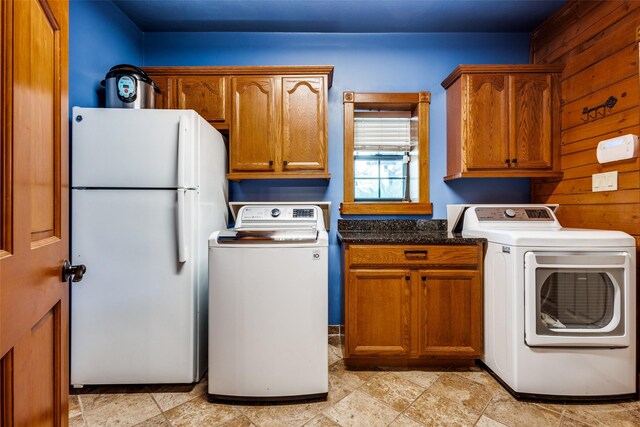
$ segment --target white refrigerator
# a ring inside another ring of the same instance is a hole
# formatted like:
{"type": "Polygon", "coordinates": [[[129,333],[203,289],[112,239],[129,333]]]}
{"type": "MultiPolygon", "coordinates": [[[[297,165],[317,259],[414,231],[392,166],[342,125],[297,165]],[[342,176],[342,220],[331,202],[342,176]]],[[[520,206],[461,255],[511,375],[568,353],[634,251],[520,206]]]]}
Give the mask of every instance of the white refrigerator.
{"type": "Polygon", "coordinates": [[[212,231],[227,228],[227,210],[226,150],[223,136],[193,110],[99,109],[74,107],[72,118],[71,254],[73,263],[87,265],[84,281],[73,284],[71,292],[71,385],[103,384],[191,383],[199,380],[207,367],[208,238],[212,231]]]}

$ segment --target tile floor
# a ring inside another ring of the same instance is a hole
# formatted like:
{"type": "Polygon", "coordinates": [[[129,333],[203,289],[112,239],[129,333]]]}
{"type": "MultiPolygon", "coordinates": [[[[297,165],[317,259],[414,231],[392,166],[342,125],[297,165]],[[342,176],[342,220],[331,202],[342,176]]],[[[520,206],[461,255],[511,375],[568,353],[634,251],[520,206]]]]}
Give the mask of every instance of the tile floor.
{"type": "Polygon", "coordinates": [[[352,371],[345,369],[342,359],[339,336],[331,336],[329,348],[329,396],[326,402],[285,405],[253,406],[238,406],[209,403],[206,397],[207,386],[206,379],[194,386],[178,386],[86,387],[80,394],[70,396],[70,426],[259,426],[368,426],[476,426],[480,427],[529,426],[640,426],[640,402],[609,404],[575,405],[523,403],[512,398],[490,375],[478,368],[460,369],[448,369],[352,371]]]}

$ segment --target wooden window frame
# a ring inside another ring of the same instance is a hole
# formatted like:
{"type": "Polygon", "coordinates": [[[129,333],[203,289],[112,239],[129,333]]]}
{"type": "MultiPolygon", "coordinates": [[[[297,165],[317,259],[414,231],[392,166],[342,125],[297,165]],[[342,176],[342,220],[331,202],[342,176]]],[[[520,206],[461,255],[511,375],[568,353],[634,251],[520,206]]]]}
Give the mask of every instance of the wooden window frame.
{"type": "Polygon", "coordinates": [[[340,207],[341,214],[394,215],[412,215],[416,214],[429,215],[433,213],[433,207],[429,197],[429,120],[430,92],[402,93],[360,93],[345,91],[343,95],[344,119],[344,199],[340,207]],[[413,116],[418,117],[419,188],[418,202],[356,202],[354,196],[354,119],[356,109],[365,109],[389,111],[411,111],[413,116]]]}

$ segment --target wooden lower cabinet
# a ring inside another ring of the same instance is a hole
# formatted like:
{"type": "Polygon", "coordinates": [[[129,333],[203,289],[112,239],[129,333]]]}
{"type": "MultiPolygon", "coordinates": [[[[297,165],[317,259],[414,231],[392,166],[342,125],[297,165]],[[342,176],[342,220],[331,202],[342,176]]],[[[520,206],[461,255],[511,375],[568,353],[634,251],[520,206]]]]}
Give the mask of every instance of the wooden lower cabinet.
{"type": "Polygon", "coordinates": [[[399,245],[354,245],[346,243],[344,248],[345,270],[345,364],[357,366],[397,366],[470,365],[483,354],[482,304],[483,297],[482,280],[482,244],[425,246],[399,245]]]}
{"type": "Polygon", "coordinates": [[[409,355],[411,351],[411,302],[413,298],[410,271],[393,269],[375,270],[357,270],[349,270],[349,282],[348,297],[350,304],[348,331],[349,340],[347,344],[349,354],[368,356],[409,355]]]}
{"type": "Polygon", "coordinates": [[[457,356],[480,357],[482,353],[482,301],[483,297],[482,278],[477,270],[423,270],[419,272],[420,278],[418,297],[419,339],[418,355],[433,356],[457,356]]]}

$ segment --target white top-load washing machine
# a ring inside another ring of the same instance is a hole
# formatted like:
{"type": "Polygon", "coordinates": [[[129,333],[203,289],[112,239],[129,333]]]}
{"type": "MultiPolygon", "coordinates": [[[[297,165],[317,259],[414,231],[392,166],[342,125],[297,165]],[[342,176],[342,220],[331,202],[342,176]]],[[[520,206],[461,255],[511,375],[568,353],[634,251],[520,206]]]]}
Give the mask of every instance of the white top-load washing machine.
{"type": "Polygon", "coordinates": [[[208,390],[210,399],[232,401],[270,401],[326,398],[328,389],[328,237],[321,208],[313,205],[274,204],[244,205],[238,212],[235,228],[214,232],[209,238],[209,367],[208,390]]]}
{"type": "Polygon", "coordinates": [[[488,240],[485,262],[484,295],[484,363],[516,397],[569,400],[590,400],[630,398],[636,395],[636,251],[634,238],[623,232],[612,231],[562,228],[554,213],[556,206],[534,205],[458,205],[447,207],[452,229],[461,230],[463,237],[482,237],[488,240]]]}

